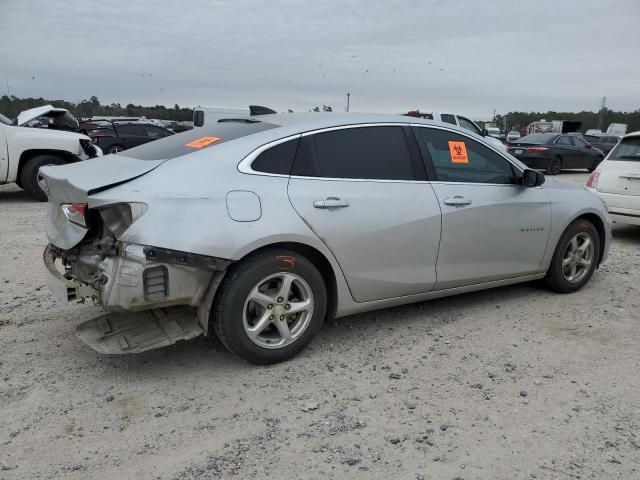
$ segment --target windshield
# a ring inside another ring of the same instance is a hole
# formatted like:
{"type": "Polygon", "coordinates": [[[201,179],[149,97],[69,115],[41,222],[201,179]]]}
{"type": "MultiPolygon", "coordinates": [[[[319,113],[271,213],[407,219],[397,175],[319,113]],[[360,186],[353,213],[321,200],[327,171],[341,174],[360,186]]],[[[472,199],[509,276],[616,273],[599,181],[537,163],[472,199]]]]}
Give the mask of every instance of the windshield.
{"type": "Polygon", "coordinates": [[[607,160],[639,161],[640,161],[640,137],[630,137],[632,138],[623,139],[611,152],[607,160]]]}
{"type": "Polygon", "coordinates": [[[0,123],[7,125],[12,125],[12,121],[4,115],[0,114],[0,123]]]}
{"type": "Polygon", "coordinates": [[[173,135],[127,150],[124,154],[128,157],[143,160],[171,159],[180,156],[227,141],[250,135],[255,133],[278,127],[278,125],[257,121],[250,122],[238,120],[225,121],[221,120],[214,124],[173,135]]]}

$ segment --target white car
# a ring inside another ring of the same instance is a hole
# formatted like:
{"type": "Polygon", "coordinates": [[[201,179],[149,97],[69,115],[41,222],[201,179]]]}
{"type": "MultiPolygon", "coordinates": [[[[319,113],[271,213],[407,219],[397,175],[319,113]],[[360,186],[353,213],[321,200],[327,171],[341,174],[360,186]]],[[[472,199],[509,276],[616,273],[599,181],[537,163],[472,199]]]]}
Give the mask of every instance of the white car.
{"type": "Polygon", "coordinates": [[[640,225],[640,131],[627,135],[614,147],[606,158],[588,178],[586,184],[586,188],[600,197],[605,203],[610,214],[615,222],[640,225]]]}
{"type": "Polygon", "coordinates": [[[426,111],[414,110],[407,113],[404,115],[420,118],[456,125],[467,130],[484,137],[487,142],[488,143],[502,151],[506,151],[507,147],[499,139],[492,136],[489,133],[486,129],[481,129],[475,122],[470,119],[457,114],[447,113],[441,113],[433,111],[426,111]]]}
{"type": "Polygon", "coordinates": [[[512,131],[509,131],[506,137],[507,142],[514,142],[520,139],[521,137],[521,135],[519,131],[515,130],[510,130],[512,131]]]}
{"type": "Polygon", "coordinates": [[[88,136],[72,131],[78,128],[77,120],[65,109],[57,108],[48,105],[27,110],[20,113],[15,123],[0,113],[0,184],[15,182],[19,187],[24,188],[35,200],[47,201],[46,185],[39,173],[40,167],[47,165],[60,165],[88,159],[102,154],[101,150],[93,144],[88,136]],[[28,124],[43,117],[48,120],[49,128],[28,128],[28,124]]]}
{"type": "Polygon", "coordinates": [[[488,131],[488,136],[500,140],[503,136],[499,128],[497,127],[486,127],[487,133],[488,131]]]}

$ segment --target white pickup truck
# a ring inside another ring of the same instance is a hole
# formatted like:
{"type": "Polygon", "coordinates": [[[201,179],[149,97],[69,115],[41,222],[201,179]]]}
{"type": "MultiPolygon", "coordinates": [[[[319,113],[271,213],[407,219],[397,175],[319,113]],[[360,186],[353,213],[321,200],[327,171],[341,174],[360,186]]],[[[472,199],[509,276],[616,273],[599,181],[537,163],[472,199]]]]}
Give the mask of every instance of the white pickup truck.
{"type": "Polygon", "coordinates": [[[19,186],[24,189],[35,199],[41,201],[47,201],[46,184],[39,174],[40,167],[47,165],[59,165],[84,160],[101,155],[101,150],[93,144],[88,136],[72,131],[78,128],[77,120],[66,110],[47,105],[21,112],[15,123],[0,113],[0,184],[15,182],[19,186]],[[44,118],[48,123],[48,128],[32,128],[26,125],[44,118]]]}
{"type": "Polygon", "coordinates": [[[441,113],[427,110],[423,111],[419,110],[413,110],[403,115],[427,119],[456,125],[484,137],[486,141],[501,150],[506,151],[507,149],[506,145],[500,140],[490,135],[486,129],[482,129],[473,121],[460,115],[449,113],[441,113]]]}

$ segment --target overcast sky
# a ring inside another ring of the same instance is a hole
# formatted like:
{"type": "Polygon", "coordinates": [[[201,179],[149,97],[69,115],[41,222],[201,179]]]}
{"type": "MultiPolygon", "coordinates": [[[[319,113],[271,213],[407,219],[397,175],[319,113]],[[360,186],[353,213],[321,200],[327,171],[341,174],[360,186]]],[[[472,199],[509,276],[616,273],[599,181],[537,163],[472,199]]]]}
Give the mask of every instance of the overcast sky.
{"type": "Polygon", "coordinates": [[[604,95],[610,109],[631,111],[640,108],[640,0],[530,0],[524,1],[434,0],[358,1],[336,0],[292,1],[281,0],[259,1],[226,0],[208,1],[157,0],[150,1],[24,0],[0,0],[0,94],[9,91],[16,96],[76,100],[97,96],[102,103],[209,105],[239,107],[257,103],[281,110],[305,111],[322,103],[344,111],[347,91],[351,93],[351,111],[403,112],[415,108],[450,111],[482,118],[512,110],[561,111],[597,110],[604,95]]]}

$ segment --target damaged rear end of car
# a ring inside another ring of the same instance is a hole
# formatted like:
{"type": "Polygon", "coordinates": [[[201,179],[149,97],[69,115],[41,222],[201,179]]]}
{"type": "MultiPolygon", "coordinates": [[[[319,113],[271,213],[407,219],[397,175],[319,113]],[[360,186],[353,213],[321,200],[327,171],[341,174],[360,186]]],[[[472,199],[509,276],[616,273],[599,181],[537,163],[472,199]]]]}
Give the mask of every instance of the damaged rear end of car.
{"type": "Polygon", "coordinates": [[[120,156],[112,156],[78,165],[41,168],[41,173],[49,188],[49,200],[46,232],[50,242],[43,253],[49,288],[60,302],[91,300],[105,309],[106,314],[81,324],[77,330],[78,336],[96,351],[109,354],[141,352],[198,336],[206,331],[206,321],[200,321],[208,312],[197,313],[211,283],[224,272],[229,262],[223,259],[123,240],[123,233],[148,212],[149,205],[142,201],[119,201],[106,204],[95,196],[101,192],[135,180],[162,165],[163,160],[141,161],[120,156]]]}

